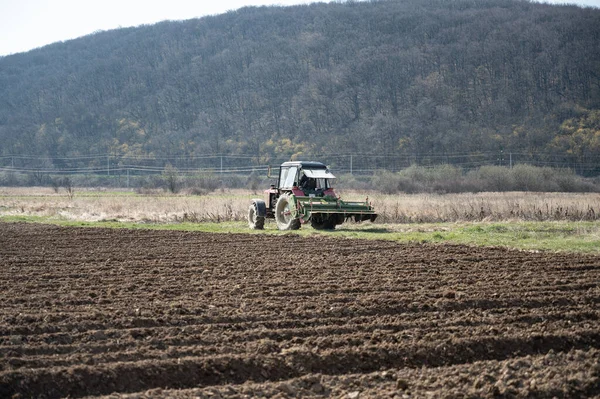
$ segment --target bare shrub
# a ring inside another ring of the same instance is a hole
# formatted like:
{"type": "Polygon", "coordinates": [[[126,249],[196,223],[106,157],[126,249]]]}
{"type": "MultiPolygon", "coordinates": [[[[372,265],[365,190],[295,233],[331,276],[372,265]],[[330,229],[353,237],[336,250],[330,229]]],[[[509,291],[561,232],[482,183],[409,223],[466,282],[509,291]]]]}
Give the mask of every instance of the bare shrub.
{"type": "Polygon", "coordinates": [[[244,175],[228,174],[220,175],[217,181],[221,187],[225,187],[234,189],[237,188],[244,188],[246,185],[246,179],[244,175]]]}
{"type": "Polygon", "coordinates": [[[482,183],[481,191],[495,192],[514,191],[514,181],[509,169],[505,167],[495,166],[483,166],[478,169],[470,172],[467,174],[467,178],[475,179],[482,183]]]}
{"type": "Polygon", "coordinates": [[[337,179],[335,183],[335,187],[352,190],[361,191],[373,189],[373,180],[371,176],[365,176],[349,174],[336,175],[337,179]]]}
{"type": "Polygon", "coordinates": [[[256,193],[260,186],[261,180],[260,180],[256,171],[254,171],[248,176],[247,187],[254,193],[256,193]]]}
{"type": "Polygon", "coordinates": [[[596,182],[593,180],[585,180],[579,176],[577,176],[572,170],[564,169],[558,173],[554,176],[554,180],[558,188],[557,192],[558,191],[565,192],[600,192],[600,179],[596,182]]]}
{"type": "Polygon", "coordinates": [[[5,186],[18,186],[20,183],[16,173],[12,171],[8,171],[4,172],[0,172],[0,185],[5,186]]]}
{"type": "MultiPolygon", "coordinates": [[[[533,192],[600,192],[600,179],[585,179],[575,174],[573,170],[534,166],[525,164],[517,164],[513,168],[498,166],[483,166],[477,169],[464,173],[462,169],[451,165],[441,165],[433,167],[412,166],[396,173],[384,171],[377,172],[366,186],[357,185],[359,190],[373,189],[384,194],[407,193],[405,194],[434,193],[442,194],[461,193],[526,191],[533,192]]],[[[356,184],[358,179],[346,179],[344,187],[351,189],[349,183],[356,184]]]]}
{"type": "Polygon", "coordinates": [[[34,171],[29,173],[28,174],[28,180],[27,184],[31,186],[43,186],[47,184],[49,180],[49,176],[48,173],[41,171],[34,171]]]}
{"type": "Polygon", "coordinates": [[[471,191],[471,184],[465,184],[461,168],[449,165],[442,165],[430,168],[413,165],[397,173],[383,172],[376,175],[373,182],[374,188],[384,193],[390,194],[401,192],[409,194],[428,192],[446,193],[471,191]]]}
{"type": "Polygon", "coordinates": [[[517,164],[514,168],[509,170],[513,178],[515,190],[522,191],[534,191],[539,192],[543,191],[552,192],[559,191],[559,187],[554,180],[554,175],[562,172],[558,169],[553,169],[545,167],[537,167],[525,164],[517,164]]]}
{"type": "Polygon", "coordinates": [[[165,187],[169,192],[174,193],[179,192],[180,188],[180,180],[179,174],[177,169],[170,164],[167,164],[164,169],[162,175],[162,179],[165,187]]]}
{"type": "Polygon", "coordinates": [[[65,190],[69,199],[73,199],[75,191],[72,180],[68,177],[63,177],[65,178],[61,179],[61,184],[62,186],[65,190]]]}
{"type": "Polygon", "coordinates": [[[383,171],[375,174],[372,181],[373,187],[377,190],[385,194],[391,194],[398,193],[401,189],[401,185],[409,182],[411,180],[404,178],[402,178],[399,174],[385,171],[383,171]]]}
{"type": "Polygon", "coordinates": [[[411,166],[397,173],[399,175],[414,182],[426,183],[431,179],[426,168],[415,165],[411,165],[411,166]]]}
{"type": "Polygon", "coordinates": [[[203,174],[201,175],[196,175],[187,177],[185,181],[186,188],[190,194],[195,195],[205,195],[216,190],[221,186],[221,182],[217,177],[212,174],[203,174]]]}
{"type": "Polygon", "coordinates": [[[50,184],[53,190],[56,194],[58,194],[60,189],[60,180],[55,178],[53,179],[51,179],[50,184]]]}
{"type": "Polygon", "coordinates": [[[427,184],[426,182],[417,180],[402,176],[397,176],[396,178],[391,180],[394,184],[395,188],[395,192],[401,192],[409,194],[424,192],[428,192],[427,184]]]}

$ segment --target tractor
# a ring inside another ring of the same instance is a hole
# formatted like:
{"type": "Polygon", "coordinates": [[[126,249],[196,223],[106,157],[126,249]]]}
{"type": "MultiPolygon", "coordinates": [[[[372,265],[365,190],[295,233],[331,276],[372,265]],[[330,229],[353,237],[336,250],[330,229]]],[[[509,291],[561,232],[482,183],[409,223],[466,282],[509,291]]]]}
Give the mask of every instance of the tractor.
{"type": "Polygon", "coordinates": [[[318,162],[292,161],[283,163],[280,167],[277,181],[277,185],[272,184],[269,189],[265,190],[265,199],[253,199],[248,209],[248,224],[251,229],[264,229],[265,218],[274,218],[279,230],[297,230],[304,224],[309,222],[314,229],[335,229],[336,225],[342,224],[346,219],[353,219],[357,222],[368,220],[374,221],[377,215],[368,200],[364,202],[351,202],[343,201],[337,196],[332,187],[335,177],[324,164],[318,162]]]}

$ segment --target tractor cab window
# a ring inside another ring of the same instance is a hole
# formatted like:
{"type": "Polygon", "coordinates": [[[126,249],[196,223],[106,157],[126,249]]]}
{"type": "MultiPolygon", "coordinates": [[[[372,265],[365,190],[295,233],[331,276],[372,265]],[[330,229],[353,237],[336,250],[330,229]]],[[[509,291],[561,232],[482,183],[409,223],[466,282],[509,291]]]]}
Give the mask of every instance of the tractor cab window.
{"type": "Polygon", "coordinates": [[[295,166],[290,167],[282,167],[280,172],[279,185],[280,188],[291,188],[297,185],[296,177],[298,168],[295,166]]]}
{"type": "Polygon", "coordinates": [[[300,172],[300,180],[299,185],[303,190],[314,191],[324,191],[332,187],[332,183],[335,177],[326,169],[302,169],[300,172]]]}

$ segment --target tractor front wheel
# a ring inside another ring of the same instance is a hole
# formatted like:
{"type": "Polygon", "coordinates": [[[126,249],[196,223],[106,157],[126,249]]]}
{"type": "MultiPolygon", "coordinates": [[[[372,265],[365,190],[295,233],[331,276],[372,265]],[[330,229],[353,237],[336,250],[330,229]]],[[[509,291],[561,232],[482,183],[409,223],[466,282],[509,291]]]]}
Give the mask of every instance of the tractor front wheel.
{"type": "Polygon", "coordinates": [[[279,230],[296,230],[300,228],[300,220],[294,217],[291,210],[290,205],[290,199],[288,195],[281,195],[278,200],[275,207],[275,215],[277,226],[279,230]]]}

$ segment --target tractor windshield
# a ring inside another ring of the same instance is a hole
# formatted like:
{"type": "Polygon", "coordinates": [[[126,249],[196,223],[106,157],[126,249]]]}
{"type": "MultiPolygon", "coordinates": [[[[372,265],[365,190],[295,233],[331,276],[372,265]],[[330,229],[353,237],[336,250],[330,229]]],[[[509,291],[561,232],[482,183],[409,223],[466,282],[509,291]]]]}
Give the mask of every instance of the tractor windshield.
{"type": "Polygon", "coordinates": [[[294,166],[290,167],[282,167],[280,172],[279,185],[280,188],[291,188],[297,184],[296,177],[298,168],[294,166]]]}

